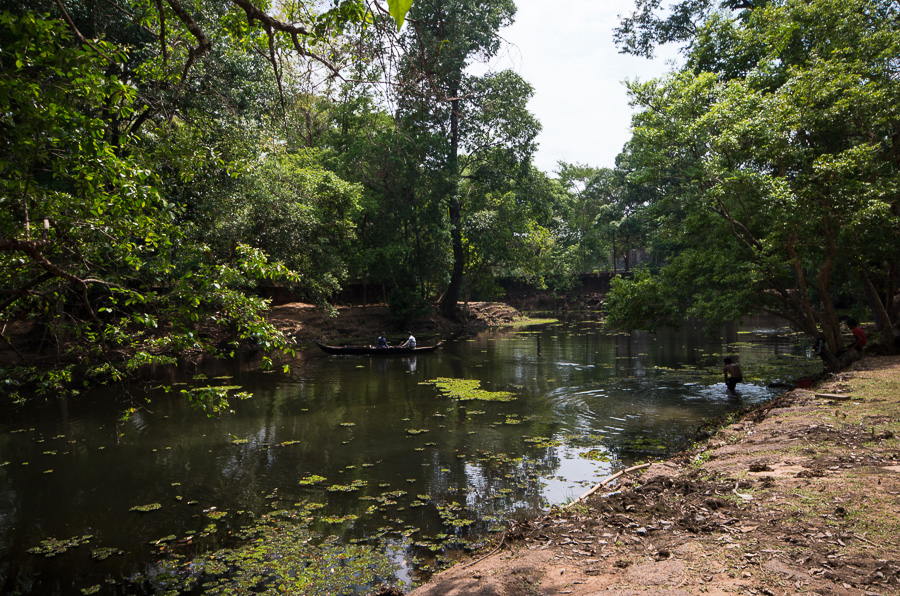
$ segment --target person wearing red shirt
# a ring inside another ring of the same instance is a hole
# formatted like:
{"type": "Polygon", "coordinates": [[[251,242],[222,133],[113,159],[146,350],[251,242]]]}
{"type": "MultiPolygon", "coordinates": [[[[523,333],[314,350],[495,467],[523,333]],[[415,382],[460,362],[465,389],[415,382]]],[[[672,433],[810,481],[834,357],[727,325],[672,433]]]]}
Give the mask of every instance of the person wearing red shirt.
{"type": "Polygon", "coordinates": [[[855,349],[861,351],[867,344],[867,339],[864,330],[859,327],[859,322],[852,318],[848,318],[846,321],[847,325],[854,337],[855,341],[849,348],[851,350],[855,349]]]}

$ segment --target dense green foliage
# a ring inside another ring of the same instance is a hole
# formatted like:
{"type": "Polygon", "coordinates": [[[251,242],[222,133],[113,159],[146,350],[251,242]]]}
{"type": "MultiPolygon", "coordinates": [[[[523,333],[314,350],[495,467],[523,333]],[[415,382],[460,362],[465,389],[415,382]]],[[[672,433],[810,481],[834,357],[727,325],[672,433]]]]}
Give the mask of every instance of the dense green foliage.
{"type": "Polygon", "coordinates": [[[900,123],[897,60],[900,44],[896,4],[884,2],[816,0],[810,3],[787,0],[745,10],[738,18],[726,11],[710,14],[692,39],[685,68],[663,79],[629,86],[634,103],[644,109],[634,120],[635,134],[626,151],[628,179],[649,193],[644,217],[656,223],[655,240],[667,263],[652,278],[645,275],[617,284],[610,302],[611,322],[628,326],[673,323],[687,315],[714,321],[732,320],[761,308],[787,319],[810,336],[827,341],[826,360],[843,347],[837,301],[869,305],[889,348],[894,343],[890,307],[896,288],[898,233],[900,226],[900,123]]]}
{"type": "MultiPolygon", "coordinates": [[[[0,219],[1,316],[9,354],[1,377],[15,398],[123,379],[143,365],[173,362],[189,353],[229,354],[236,349],[290,350],[291,342],[267,323],[264,293],[277,286],[324,307],[348,283],[364,284],[389,303],[398,322],[430,313],[438,302],[452,316],[460,297],[497,295],[502,276],[560,285],[557,244],[569,232],[558,210],[567,203],[565,190],[529,164],[539,124],[525,109],[532,88],[510,70],[474,75],[467,69],[473,60],[489,60],[500,48],[499,28],[510,23],[516,8],[511,2],[415,2],[405,28],[399,29],[411,3],[391,3],[389,12],[358,0],[343,0],[317,12],[315,3],[132,1],[112,3],[97,0],[18,2],[2,2],[2,116],[0,219]],[[54,357],[54,366],[31,366],[34,353],[54,357]]],[[[227,405],[222,399],[192,400],[212,412],[227,405]]]]}
{"type": "Polygon", "coordinates": [[[49,393],[93,383],[120,380],[142,365],[174,362],[177,356],[200,351],[224,355],[240,347],[289,351],[291,342],[266,321],[267,304],[255,290],[261,284],[283,283],[318,301],[330,295],[344,278],[360,190],[327,171],[286,133],[309,100],[302,88],[304,78],[293,74],[288,88],[287,47],[310,63],[323,61],[315,52],[333,43],[333,35],[367,19],[360,3],[340,2],[329,13],[292,16],[299,3],[280,7],[299,25],[287,25],[239,0],[233,6],[203,2],[186,10],[179,3],[131,2],[117,5],[87,0],[68,5],[4,2],[0,20],[0,103],[5,106],[0,118],[0,315],[5,323],[4,339],[15,355],[3,370],[2,381],[15,400],[35,389],[49,393]],[[56,366],[34,366],[34,352],[55,358],[56,366]]]}
{"type": "Polygon", "coordinates": [[[826,356],[842,348],[839,308],[870,309],[889,346],[896,320],[898,193],[897,9],[893,3],[872,1],[680,2],[663,15],[656,0],[640,1],[615,34],[624,51],[648,55],[657,43],[684,43],[685,66],[663,79],[628,86],[637,108],[633,136],[613,169],[561,163],[554,179],[530,165],[540,125],[525,107],[533,89],[514,72],[472,69],[498,55],[501,28],[512,22],[516,8],[510,0],[397,1],[387,5],[346,0],[322,6],[312,2],[96,0],[22,2],[2,0],[0,11],[0,174],[0,316],[6,348],[1,381],[13,397],[123,379],[139,367],[202,351],[225,355],[241,348],[289,351],[292,343],[267,323],[265,293],[276,287],[327,308],[334,295],[351,285],[388,304],[398,324],[434,311],[456,317],[459,300],[501,296],[503,280],[515,279],[558,291],[574,289],[581,274],[604,270],[631,274],[637,257],[645,269],[614,281],[607,309],[614,325],[653,328],[697,316],[714,324],[762,309],[776,313],[827,344],[826,356]],[[36,367],[31,354],[53,358],[55,365],[36,367]]]}

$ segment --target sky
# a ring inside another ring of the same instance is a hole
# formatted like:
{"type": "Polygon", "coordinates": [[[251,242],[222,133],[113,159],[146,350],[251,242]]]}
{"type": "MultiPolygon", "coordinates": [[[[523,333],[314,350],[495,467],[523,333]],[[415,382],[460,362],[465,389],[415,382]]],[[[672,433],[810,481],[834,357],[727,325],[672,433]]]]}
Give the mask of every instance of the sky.
{"type": "Polygon", "coordinates": [[[532,85],[535,93],[528,106],[544,127],[538,138],[539,147],[534,160],[536,167],[548,173],[555,171],[559,160],[599,167],[614,167],[616,156],[630,137],[631,116],[634,111],[629,105],[624,79],[645,81],[664,74],[672,68],[671,61],[678,57],[674,48],[663,48],[654,60],[620,54],[612,40],[613,28],[619,23],[619,15],[631,14],[634,4],[633,0],[570,0],[563,2],[540,0],[515,0],[518,8],[515,23],[500,33],[508,42],[499,56],[487,66],[492,69],[511,68],[532,85]]]}

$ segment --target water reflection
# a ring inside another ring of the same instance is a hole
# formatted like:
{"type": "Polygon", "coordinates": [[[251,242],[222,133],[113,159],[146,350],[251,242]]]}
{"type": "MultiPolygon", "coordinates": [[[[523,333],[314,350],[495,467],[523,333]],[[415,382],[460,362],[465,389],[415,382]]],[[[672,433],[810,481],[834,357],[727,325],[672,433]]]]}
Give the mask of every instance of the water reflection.
{"type": "Polygon", "coordinates": [[[529,329],[486,332],[467,340],[447,342],[442,350],[426,356],[403,358],[326,356],[314,349],[299,354],[288,374],[259,372],[251,361],[198,363],[187,375],[163,377],[165,383],[240,385],[255,398],[234,403],[234,412],[213,420],[188,409],[177,393],[150,392],[148,405],[123,424],[117,419],[122,403],[114,390],[96,391],[90,399],[60,400],[51,406],[7,413],[0,436],[0,593],[64,593],[142,569],[159,555],[161,538],[173,536],[180,552],[215,547],[235,528],[240,511],[262,512],[303,503],[320,503],[318,530],[349,540],[377,538],[420,553],[444,546],[458,546],[512,518],[531,515],[575,496],[614,467],[661,455],[705,419],[770,397],[764,381],[744,384],[730,397],[720,377],[722,354],[739,354],[748,379],[776,354],[803,359],[805,352],[790,334],[766,321],[727,329],[712,340],[695,331],[676,334],[603,334],[595,321],[583,321],[529,329]],[[487,391],[509,390],[518,397],[512,402],[456,401],[425,382],[441,377],[477,379],[487,391]],[[90,534],[90,543],[48,559],[25,552],[48,537],[66,538],[90,534]],[[97,562],[90,558],[92,548],[122,548],[124,554],[97,562]],[[159,503],[160,509],[137,514],[130,508],[159,503]],[[212,521],[209,510],[229,514],[212,521]],[[357,518],[343,523],[329,521],[351,515],[357,518]]]}

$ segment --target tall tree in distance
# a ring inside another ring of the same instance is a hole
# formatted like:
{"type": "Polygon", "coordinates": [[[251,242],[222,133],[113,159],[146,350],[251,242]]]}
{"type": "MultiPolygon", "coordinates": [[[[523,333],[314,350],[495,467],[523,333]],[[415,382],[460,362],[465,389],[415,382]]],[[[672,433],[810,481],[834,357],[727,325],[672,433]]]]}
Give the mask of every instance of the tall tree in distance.
{"type": "Polygon", "coordinates": [[[528,160],[534,148],[534,139],[540,126],[524,107],[532,90],[526,82],[510,71],[474,76],[466,71],[474,60],[487,61],[496,55],[501,46],[500,29],[512,23],[516,8],[512,0],[419,0],[414,5],[407,20],[407,28],[401,39],[405,52],[399,71],[398,116],[401,128],[414,137],[426,139],[423,171],[436,182],[430,187],[440,195],[446,209],[452,253],[452,269],[440,305],[441,314],[456,318],[465,267],[465,252],[463,244],[463,212],[465,200],[460,191],[460,177],[475,170],[477,160],[490,152],[495,159],[497,150],[503,150],[511,167],[528,160]]]}

